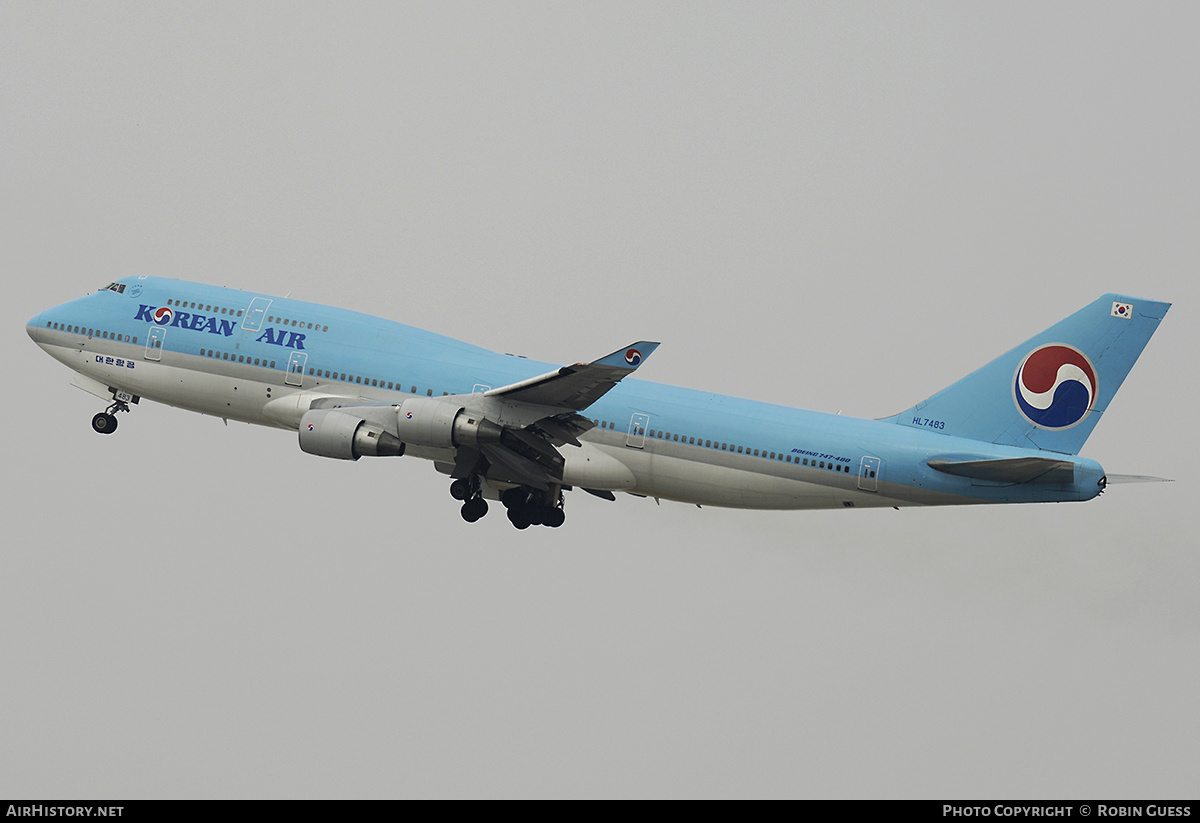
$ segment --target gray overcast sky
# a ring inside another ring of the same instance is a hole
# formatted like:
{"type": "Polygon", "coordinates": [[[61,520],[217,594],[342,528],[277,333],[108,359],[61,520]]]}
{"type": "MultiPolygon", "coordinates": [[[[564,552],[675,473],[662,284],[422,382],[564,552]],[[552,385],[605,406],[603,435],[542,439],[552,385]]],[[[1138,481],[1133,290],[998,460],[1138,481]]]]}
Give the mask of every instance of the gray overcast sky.
{"type": "Polygon", "coordinates": [[[1193,797],[1200,793],[1200,584],[1195,505],[1200,106],[1195,3],[1,3],[0,9],[0,269],[9,288],[2,331],[17,392],[9,401],[0,585],[0,796],[83,797],[662,795],[742,796],[1193,797]],[[861,512],[755,513],[570,494],[566,527],[515,532],[500,515],[467,526],[431,464],[400,459],[341,464],[301,454],[292,436],[143,403],[110,439],[89,431],[100,402],[68,385],[69,373],[28,341],[23,325],[34,313],[134,273],[174,276],[355,308],[555,363],[593,358],[635,338],[664,341],[642,372],[645,378],[869,418],[905,409],[1110,289],[1176,303],[1083,452],[1114,472],[1172,476],[1176,483],[1118,487],[1089,504],[861,512]]]}

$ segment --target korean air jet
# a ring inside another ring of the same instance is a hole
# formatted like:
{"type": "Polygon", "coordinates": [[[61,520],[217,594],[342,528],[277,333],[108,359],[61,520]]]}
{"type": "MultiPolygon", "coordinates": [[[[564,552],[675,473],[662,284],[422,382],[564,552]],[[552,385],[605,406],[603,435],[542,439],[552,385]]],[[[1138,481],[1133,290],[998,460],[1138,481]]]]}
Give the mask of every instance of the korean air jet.
{"type": "Polygon", "coordinates": [[[847,418],[633,379],[659,343],[639,340],[591,362],[559,366],[490,351],[464,342],[365,314],[278,297],[155,277],[131,277],[36,315],[26,329],[37,345],[74,372],[72,384],[104,400],[108,408],[91,419],[94,431],[110,435],[117,427],[117,414],[146,399],[218,417],[296,431],[302,451],[329,459],[421,457],[452,479],[450,490],[467,522],[478,521],[499,500],[516,528],[564,524],[564,493],[577,488],[610,501],[619,492],[704,505],[759,509],[806,509],[1088,500],[1103,492],[1108,479],[1098,462],[1076,456],[1167,311],[1168,303],[1107,294],[956,383],[900,414],[876,420],[847,418]]]}

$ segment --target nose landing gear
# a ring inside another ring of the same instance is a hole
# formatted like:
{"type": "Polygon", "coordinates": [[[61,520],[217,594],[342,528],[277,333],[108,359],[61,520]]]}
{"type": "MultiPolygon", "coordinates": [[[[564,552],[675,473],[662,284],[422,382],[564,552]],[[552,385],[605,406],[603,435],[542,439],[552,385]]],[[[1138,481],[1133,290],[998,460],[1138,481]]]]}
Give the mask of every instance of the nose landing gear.
{"type": "Polygon", "coordinates": [[[127,412],[130,410],[128,404],[121,400],[116,400],[103,412],[96,414],[92,419],[92,427],[94,431],[100,434],[112,434],[117,429],[118,423],[115,412],[127,412]]]}

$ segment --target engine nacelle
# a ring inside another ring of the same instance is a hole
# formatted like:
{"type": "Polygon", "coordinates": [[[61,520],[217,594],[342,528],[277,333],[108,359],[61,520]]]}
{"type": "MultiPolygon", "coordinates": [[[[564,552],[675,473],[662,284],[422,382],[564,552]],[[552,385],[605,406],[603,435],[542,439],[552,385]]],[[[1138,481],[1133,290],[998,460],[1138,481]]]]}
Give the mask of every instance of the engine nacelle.
{"type": "Polygon", "coordinates": [[[363,456],[401,456],[405,450],[405,443],[379,426],[346,411],[321,409],[307,411],[302,417],[299,432],[299,442],[302,450],[314,455],[339,459],[356,460],[363,456]]]}
{"type": "Polygon", "coordinates": [[[503,431],[501,427],[480,415],[469,412],[456,402],[441,398],[418,397],[405,399],[398,410],[398,424],[397,435],[404,443],[422,447],[451,448],[462,446],[476,447],[485,443],[498,442],[503,431]]]}

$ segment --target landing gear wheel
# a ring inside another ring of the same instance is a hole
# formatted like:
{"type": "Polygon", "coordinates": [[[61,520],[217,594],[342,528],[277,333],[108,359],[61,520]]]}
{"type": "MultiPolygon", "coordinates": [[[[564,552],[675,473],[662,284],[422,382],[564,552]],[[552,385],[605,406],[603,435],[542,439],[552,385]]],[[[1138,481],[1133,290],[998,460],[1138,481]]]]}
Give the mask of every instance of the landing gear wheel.
{"type": "Polygon", "coordinates": [[[529,520],[524,517],[524,507],[518,508],[509,508],[507,514],[508,518],[514,527],[520,530],[528,528],[531,524],[529,520]]]}
{"type": "Polygon", "coordinates": [[[535,503],[531,502],[521,507],[520,511],[523,520],[527,521],[531,525],[542,525],[545,507],[535,503]]]}
{"type": "Polygon", "coordinates": [[[510,510],[516,509],[524,505],[529,498],[529,494],[524,488],[518,487],[513,487],[502,492],[500,498],[503,505],[510,510]]]}
{"type": "Polygon", "coordinates": [[[451,496],[456,500],[465,501],[471,497],[472,490],[470,481],[465,478],[461,478],[452,482],[450,489],[451,496]]]}
{"type": "Polygon", "coordinates": [[[561,526],[565,521],[565,512],[559,508],[549,508],[543,518],[543,525],[553,528],[561,526]]]}
{"type": "Polygon", "coordinates": [[[92,419],[92,427],[95,432],[102,434],[112,434],[116,429],[118,424],[115,416],[107,412],[102,412],[95,415],[92,419]]]}
{"type": "Polygon", "coordinates": [[[466,501],[461,508],[461,515],[465,521],[471,523],[475,522],[481,518],[487,513],[488,507],[487,503],[482,497],[475,497],[466,501]]]}

